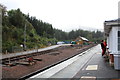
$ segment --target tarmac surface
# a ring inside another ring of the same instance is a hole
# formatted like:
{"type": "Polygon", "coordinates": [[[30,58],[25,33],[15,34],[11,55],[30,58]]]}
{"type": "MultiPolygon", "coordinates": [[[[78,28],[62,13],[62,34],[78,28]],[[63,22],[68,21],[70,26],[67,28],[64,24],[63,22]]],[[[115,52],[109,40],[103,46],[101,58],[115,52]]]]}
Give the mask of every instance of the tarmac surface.
{"type": "Polygon", "coordinates": [[[115,70],[113,66],[110,66],[109,62],[106,62],[102,56],[101,54],[101,50],[100,45],[98,45],[94,47],[72,58],[57,65],[42,72],[29,78],[28,80],[47,80],[45,79],[52,80],[65,80],[63,79],[68,80],[105,80],[120,79],[120,71],[116,70],[115,70]]]}

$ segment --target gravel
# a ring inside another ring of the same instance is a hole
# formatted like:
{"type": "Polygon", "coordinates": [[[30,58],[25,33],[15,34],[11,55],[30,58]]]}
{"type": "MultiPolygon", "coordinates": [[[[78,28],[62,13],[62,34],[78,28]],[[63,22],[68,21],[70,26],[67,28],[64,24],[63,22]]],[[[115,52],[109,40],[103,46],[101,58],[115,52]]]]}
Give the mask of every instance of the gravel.
{"type": "Polygon", "coordinates": [[[89,46],[85,46],[81,48],[72,47],[70,48],[66,48],[65,50],[65,48],[57,50],[58,51],[50,52],[51,53],[35,56],[33,58],[37,59],[41,59],[41,61],[38,61],[36,60],[36,63],[32,65],[18,65],[10,67],[8,66],[3,66],[2,69],[2,78],[5,79],[19,79],[19,78],[31,73],[38,70],[50,65],[64,59],[68,57],[70,57],[83,51],[82,49],[90,47],[92,45],[87,45],[89,46]]]}

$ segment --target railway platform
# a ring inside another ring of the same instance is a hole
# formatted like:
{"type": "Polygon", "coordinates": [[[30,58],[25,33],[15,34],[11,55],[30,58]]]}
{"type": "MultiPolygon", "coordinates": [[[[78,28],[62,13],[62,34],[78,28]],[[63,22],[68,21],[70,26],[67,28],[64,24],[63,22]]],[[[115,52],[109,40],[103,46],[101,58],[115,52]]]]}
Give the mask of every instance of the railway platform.
{"type": "Polygon", "coordinates": [[[40,52],[53,49],[58,48],[56,47],[71,45],[69,44],[63,44],[59,45],[54,45],[44,48],[37,49],[26,51],[14,53],[12,53],[8,54],[10,53],[1,55],[3,57],[0,57],[0,59],[5,59],[6,58],[18,56],[28,54],[37,53],[35,52],[40,52]]]}
{"type": "Polygon", "coordinates": [[[96,45],[98,46],[93,47],[82,53],[70,59],[59,64],[44,71],[33,76],[32,76],[26,80],[47,80],[45,79],[52,80],[120,80],[120,71],[115,70],[112,66],[111,67],[108,61],[107,63],[101,55],[101,50],[100,45],[96,45]]]}

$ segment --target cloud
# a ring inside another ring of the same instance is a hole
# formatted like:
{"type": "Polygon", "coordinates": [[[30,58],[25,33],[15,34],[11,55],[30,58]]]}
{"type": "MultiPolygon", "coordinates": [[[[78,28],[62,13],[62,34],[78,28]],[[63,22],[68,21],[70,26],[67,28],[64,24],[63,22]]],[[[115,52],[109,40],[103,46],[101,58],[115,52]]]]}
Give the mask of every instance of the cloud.
{"type": "Polygon", "coordinates": [[[86,0],[2,0],[8,8],[12,9],[13,8],[19,8],[21,9],[23,13],[27,14],[28,13],[32,16],[37,16],[35,17],[44,21],[52,24],[54,28],[55,27],[63,30],[67,30],[72,28],[71,27],[75,26],[74,28],[80,28],[77,26],[84,26],[93,28],[97,28],[99,29],[103,28],[103,23],[105,20],[114,19],[118,17],[118,13],[117,8],[118,2],[119,0],[86,0]]]}

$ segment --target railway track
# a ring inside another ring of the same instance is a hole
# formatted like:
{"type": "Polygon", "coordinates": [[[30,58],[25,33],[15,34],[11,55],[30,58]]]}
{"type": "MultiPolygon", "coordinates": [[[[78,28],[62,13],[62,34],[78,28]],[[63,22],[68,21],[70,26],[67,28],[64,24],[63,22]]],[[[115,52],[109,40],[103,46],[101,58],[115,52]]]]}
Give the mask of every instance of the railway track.
{"type": "MultiPolygon", "coordinates": [[[[45,54],[50,53],[55,51],[64,49],[69,48],[71,48],[71,46],[60,46],[60,47],[48,50],[35,53],[28,54],[18,55],[20,56],[9,57],[2,59],[0,59],[0,64],[2,64],[2,66],[15,66],[19,64],[19,61],[23,61],[27,62],[27,58],[36,56],[45,54]]],[[[41,61],[41,59],[33,59],[37,61],[41,61]]]]}
{"type": "MultiPolygon", "coordinates": [[[[69,59],[74,57],[75,56],[80,54],[85,51],[93,47],[94,46],[95,46],[97,45],[93,45],[91,46],[90,46],[86,48],[84,48],[81,50],[76,54],[71,56],[72,57],[67,57],[64,59],[52,64],[45,67],[36,71],[29,74],[25,75],[22,77],[17,80],[24,80],[30,78],[30,77],[39,73],[52,67],[65,61],[69,59]]],[[[84,54],[85,53],[83,53],[83,54],[84,54]]]]}
{"type": "MultiPolygon", "coordinates": [[[[45,56],[43,57],[51,55],[50,56],[52,57],[53,55],[53,57],[57,55],[59,56],[60,55],[63,54],[63,52],[61,52],[62,51],[70,50],[73,49],[75,53],[71,55],[65,57],[57,60],[58,61],[53,61],[53,63],[51,63],[43,67],[36,69],[35,70],[30,72],[31,73],[24,74],[18,77],[15,77],[20,80],[24,80],[34,75],[50,68],[67,60],[77,55],[82,53],[83,54],[85,53],[83,52],[94,46],[96,45],[91,45],[80,48],[80,47],[79,45],[76,45],[72,46],[64,46],[60,47],[45,51],[43,51],[36,53],[28,54],[14,57],[6,58],[1,60],[1,62],[2,66],[5,70],[3,70],[3,72],[5,71],[5,73],[7,68],[8,69],[10,70],[10,72],[14,70],[14,67],[16,67],[15,70],[16,68],[21,66],[21,70],[23,66],[23,69],[24,71],[24,67],[27,67],[28,65],[28,63],[27,66],[24,66],[24,65],[27,65],[20,62],[26,62],[26,59],[30,57],[31,55],[34,59],[34,61],[38,62],[34,65],[33,66],[37,66],[37,65],[41,63],[43,64],[44,61],[45,61],[45,65],[46,63],[46,59],[44,60],[44,58],[40,57],[37,56],[45,56]],[[39,58],[40,59],[35,59],[35,58],[39,58]],[[59,50],[60,52],[60,53],[59,55],[59,50]],[[42,61],[40,60],[43,59],[42,61]],[[9,68],[10,67],[11,67],[13,68],[9,68]],[[76,50],[78,51],[75,51],[76,50]],[[39,62],[40,61],[42,62],[39,62]]],[[[32,67],[32,66],[31,66],[30,66],[27,68],[32,67]]],[[[26,69],[25,72],[27,71],[26,69]]],[[[7,75],[10,73],[6,74],[7,75]]],[[[7,77],[2,77],[5,78],[7,77]]]]}

